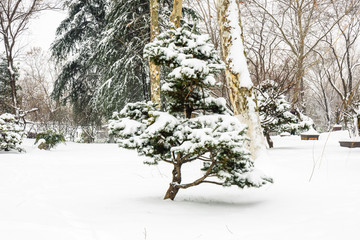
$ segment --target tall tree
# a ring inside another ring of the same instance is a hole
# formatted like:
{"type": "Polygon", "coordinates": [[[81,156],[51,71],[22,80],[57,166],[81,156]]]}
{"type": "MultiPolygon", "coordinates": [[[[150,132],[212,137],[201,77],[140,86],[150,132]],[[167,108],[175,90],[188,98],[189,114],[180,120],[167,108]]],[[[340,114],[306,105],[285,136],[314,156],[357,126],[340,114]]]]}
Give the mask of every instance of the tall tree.
{"type": "MultiPolygon", "coordinates": [[[[270,2],[266,0],[251,0],[249,2],[262,10],[275,25],[277,29],[276,33],[280,35],[287,46],[293,57],[296,70],[295,78],[293,82],[294,88],[292,96],[292,104],[293,108],[298,108],[303,111],[306,108],[304,100],[304,95],[305,85],[304,81],[305,69],[310,65],[307,60],[318,46],[319,44],[345,15],[340,15],[335,19],[323,25],[323,16],[332,15],[331,4],[332,1],[296,0],[292,1],[284,0],[274,1],[270,2]]],[[[352,5],[355,1],[351,0],[352,5]]]]}
{"type": "Polygon", "coordinates": [[[360,56],[357,52],[357,43],[360,37],[360,19],[358,15],[360,10],[360,3],[344,3],[334,2],[333,7],[335,14],[334,18],[344,15],[344,11],[347,11],[344,23],[337,22],[335,31],[329,34],[324,40],[326,48],[330,48],[331,55],[327,59],[327,63],[324,67],[325,76],[333,89],[338,95],[341,103],[339,114],[337,117],[338,122],[343,121],[345,125],[353,126],[353,116],[356,112],[358,99],[358,95],[360,92],[359,81],[360,73],[360,56]],[[339,44],[335,45],[334,41],[338,41],[339,44]]]}
{"type": "Polygon", "coordinates": [[[19,103],[17,97],[17,92],[16,73],[14,63],[17,56],[18,47],[17,44],[20,36],[27,28],[29,22],[32,17],[37,13],[43,10],[48,9],[52,7],[49,3],[41,0],[31,0],[27,1],[19,0],[7,0],[5,1],[0,1],[0,34],[2,38],[6,57],[8,66],[9,78],[9,83],[11,88],[11,92],[13,112],[18,112],[19,103]]]}
{"type": "MultiPolygon", "coordinates": [[[[150,76],[151,92],[151,99],[154,103],[161,104],[160,91],[160,66],[156,65],[153,61],[149,61],[150,76]]],[[[159,5],[157,0],[150,0],[150,16],[151,20],[150,33],[150,41],[153,42],[159,34],[159,5]]]]}
{"type": "Polygon", "coordinates": [[[180,23],[182,12],[183,6],[183,0],[174,0],[173,6],[173,10],[170,16],[170,20],[175,26],[175,28],[179,28],[180,27],[180,23]]]}
{"type": "Polygon", "coordinates": [[[241,24],[240,19],[240,9],[239,2],[235,0],[218,0],[218,19],[220,30],[220,34],[222,42],[223,58],[226,65],[226,78],[230,93],[230,98],[234,114],[237,115],[241,122],[248,125],[248,136],[251,140],[249,144],[249,148],[253,156],[256,157],[256,154],[260,147],[264,146],[264,140],[256,104],[256,96],[247,66],[243,45],[241,24]]]}
{"type": "Polygon", "coordinates": [[[150,17],[149,0],[139,0],[129,1],[121,0],[111,2],[106,18],[107,23],[105,28],[101,35],[102,39],[98,47],[96,62],[101,64],[99,68],[101,79],[101,85],[97,91],[97,106],[104,110],[106,116],[110,117],[114,111],[119,111],[126,103],[146,100],[150,100],[150,88],[149,65],[148,61],[143,58],[143,50],[145,45],[150,42],[150,17]]]}
{"type": "Polygon", "coordinates": [[[55,82],[52,94],[55,100],[72,103],[75,116],[79,125],[86,125],[90,122],[97,122],[100,114],[94,107],[94,96],[100,83],[99,64],[93,63],[94,53],[100,41],[99,37],[106,25],[105,13],[107,6],[105,0],[91,0],[87,1],[66,1],[65,5],[68,9],[68,17],[62,21],[56,32],[57,38],[52,45],[52,55],[57,61],[60,68],[60,72],[55,82]]]}
{"type": "MultiPolygon", "coordinates": [[[[106,26],[103,30],[101,36],[102,39],[98,46],[94,63],[99,64],[99,70],[101,79],[101,83],[96,93],[96,106],[103,110],[106,116],[110,117],[114,111],[119,111],[126,103],[151,99],[150,88],[149,63],[143,56],[143,50],[145,45],[150,42],[150,31],[151,27],[150,16],[150,7],[149,0],[140,0],[128,1],[123,0],[119,1],[112,1],[108,8],[106,19],[106,26]]],[[[169,1],[161,1],[159,5],[159,28],[167,26],[169,13],[168,14],[169,1]]]]}
{"type": "Polygon", "coordinates": [[[9,75],[8,66],[6,58],[2,58],[1,60],[0,58],[0,114],[4,113],[8,113],[13,111],[12,105],[11,88],[9,82],[9,75]]]}
{"type": "MultiPolygon", "coordinates": [[[[61,65],[61,72],[55,84],[53,95],[56,99],[63,99],[68,100],[82,112],[88,108],[90,116],[110,118],[113,112],[121,110],[126,103],[151,99],[150,85],[149,62],[143,58],[143,50],[145,45],[150,42],[150,0],[136,0],[132,1],[122,0],[116,1],[98,0],[80,1],[70,0],[66,2],[69,9],[69,17],[62,22],[57,31],[57,38],[52,47],[54,56],[61,65]]],[[[159,3],[159,28],[168,27],[170,12],[173,3],[168,0],[163,0],[159,3]]]]}

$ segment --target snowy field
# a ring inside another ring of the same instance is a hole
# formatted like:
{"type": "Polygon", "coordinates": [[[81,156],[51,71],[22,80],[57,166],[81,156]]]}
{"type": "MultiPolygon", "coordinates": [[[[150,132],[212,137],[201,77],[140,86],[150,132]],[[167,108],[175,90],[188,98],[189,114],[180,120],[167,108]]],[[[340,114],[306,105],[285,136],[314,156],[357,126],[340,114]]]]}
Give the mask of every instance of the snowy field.
{"type": "MultiPolygon", "coordinates": [[[[300,137],[274,137],[275,148],[267,151],[257,162],[256,166],[274,178],[275,183],[259,189],[224,188],[211,185],[203,185],[186,190],[181,190],[174,202],[162,200],[170,180],[170,169],[168,165],[150,166],[144,165],[135,152],[118,148],[115,144],[84,144],[68,143],[50,151],[42,151],[35,148],[32,140],[26,140],[24,146],[28,150],[25,154],[0,152],[0,240],[170,240],[214,239],[229,240],[319,240],[360,239],[360,149],[341,148],[337,141],[344,136],[346,132],[337,132],[330,135],[322,134],[319,141],[300,141],[300,137]]],[[[198,166],[193,174],[198,174],[198,166]]]]}

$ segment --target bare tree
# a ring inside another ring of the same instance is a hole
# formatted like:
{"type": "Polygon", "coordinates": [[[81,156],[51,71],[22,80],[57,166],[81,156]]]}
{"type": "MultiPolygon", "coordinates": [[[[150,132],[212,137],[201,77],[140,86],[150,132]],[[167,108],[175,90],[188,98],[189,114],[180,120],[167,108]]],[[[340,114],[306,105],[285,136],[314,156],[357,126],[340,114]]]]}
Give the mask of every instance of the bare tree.
{"type": "Polygon", "coordinates": [[[271,80],[276,82],[281,88],[279,94],[285,93],[289,91],[295,78],[294,67],[291,54],[284,47],[284,41],[278,34],[274,34],[277,28],[273,22],[268,20],[267,14],[257,7],[249,4],[243,4],[244,8],[242,10],[244,31],[245,33],[244,41],[251,77],[255,85],[257,85],[266,80],[271,80]]]}
{"type": "Polygon", "coordinates": [[[26,1],[22,0],[0,0],[0,34],[2,38],[6,57],[8,66],[9,76],[9,82],[11,89],[12,104],[15,112],[19,113],[18,112],[19,103],[17,97],[16,76],[15,65],[14,63],[19,49],[17,45],[19,37],[23,32],[27,30],[28,24],[31,18],[41,11],[55,7],[54,3],[49,1],[41,0],[30,0],[26,1]]]}
{"type": "MultiPolygon", "coordinates": [[[[323,16],[327,16],[332,15],[332,1],[296,0],[291,1],[285,0],[272,1],[264,0],[250,0],[249,2],[263,11],[275,25],[277,30],[275,34],[279,34],[283,40],[289,51],[292,55],[296,69],[296,73],[294,81],[294,89],[292,97],[292,103],[293,107],[297,107],[305,109],[304,96],[304,89],[305,91],[304,81],[305,69],[309,68],[309,63],[307,60],[320,43],[332,30],[341,20],[347,13],[348,9],[341,15],[337,15],[336,18],[331,18],[331,21],[325,23],[323,16]]],[[[352,5],[357,1],[351,0],[349,4],[352,5]]]]}
{"type": "Polygon", "coordinates": [[[20,105],[22,109],[30,109],[37,108],[39,111],[31,113],[28,117],[33,121],[45,123],[50,121],[51,116],[55,109],[55,102],[51,98],[51,91],[55,68],[50,65],[49,57],[44,54],[40,48],[33,48],[28,52],[26,54],[24,60],[24,66],[22,70],[23,72],[22,76],[19,80],[19,85],[22,87],[18,94],[21,101],[20,105]]]}
{"type": "Polygon", "coordinates": [[[360,38],[360,19],[358,15],[360,4],[354,5],[348,5],[345,3],[339,3],[333,2],[333,8],[336,14],[335,17],[344,14],[343,11],[344,7],[350,9],[349,13],[346,14],[346,19],[345,23],[338,22],[336,25],[336,32],[330,33],[324,40],[326,46],[331,49],[331,54],[328,58],[328,66],[326,66],[324,70],[329,83],[338,95],[338,96],[341,101],[341,106],[339,106],[342,111],[338,111],[337,119],[344,121],[345,125],[352,122],[352,115],[355,113],[354,108],[357,103],[357,99],[359,94],[360,74],[360,56],[357,52],[357,43],[360,38]]]}
{"type": "Polygon", "coordinates": [[[187,0],[186,1],[187,6],[195,10],[198,15],[202,21],[199,24],[202,29],[209,35],[211,40],[214,45],[215,49],[219,50],[221,46],[219,30],[217,20],[217,5],[216,0],[201,0],[197,1],[187,0]]]}
{"type": "MultiPolygon", "coordinates": [[[[322,61],[311,68],[307,77],[308,81],[309,89],[309,96],[306,100],[309,104],[307,111],[308,111],[309,115],[315,116],[314,120],[317,120],[317,125],[324,126],[324,130],[331,131],[332,127],[336,122],[336,110],[340,107],[341,103],[334,89],[332,88],[328,79],[330,72],[327,67],[329,66],[324,62],[324,58],[322,61]]],[[[335,75],[335,71],[331,71],[331,78],[335,75]]]]}

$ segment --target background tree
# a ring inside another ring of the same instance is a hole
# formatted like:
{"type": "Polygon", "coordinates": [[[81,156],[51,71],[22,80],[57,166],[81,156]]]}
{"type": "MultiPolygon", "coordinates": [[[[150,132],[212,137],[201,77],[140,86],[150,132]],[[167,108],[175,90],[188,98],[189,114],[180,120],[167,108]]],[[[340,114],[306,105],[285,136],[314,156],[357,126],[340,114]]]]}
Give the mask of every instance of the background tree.
{"type": "MultiPolygon", "coordinates": [[[[154,103],[158,103],[160,108],[161,103],[160,90],[160,66],[155,65],[154,63],[150,61],[149,64],[150,77],[151,89],[151,99],[154,103]]],[[[150,20],[151,24],[150,29],[150,42],[154,41],[159,34],[160,29],[159,26],[159,5],[157,0],[150,0],[150,20]]]]}
{"type": "MultiPolygon", "coordinates": [[[[296,71],[295,79],[292,82],[293,86],[292,101],[292,105],[294,109],[299,108],[302,112],[305,108],[304,95],[305,87],[304,83],[305,71],[311,63],[307,61],[319,44],[329,33],[344,16],[344,14],[331,19],[331,21],[324,24],[324,16],[333,15],[331,1],[317,1],[309,0],[281,1],[251,0],[248,4],[254,4],[255,7],[260,9],[268,16],[270,21],[272,21],[277,30],[276,33],[280,35],[285,45],[291,53],[296,71]]],[[[351,4],[355,3],[351,0],[351,4]]]]}
{"type": "Polygon", "coordinates": [[[312,120],[308,119],[308,121],[303,121],[291,112],[291,104],[287,101],[285,96],[282,91],[281,86],[274,81],[270,80],[266,80],[261,83],[257,88],[257,98],[258,102],[261,125],[269,147],[273,149],[273,142],[269,134],[272,132],[280,133],[285,131],[286,132],[294,134],[302,131],[309,130],[313,125],[312,120]]]}
{"type": "Polygon", "coordinates": [[[126,103],[144,100],[150,100],[150,87],[149,68],[148,61],[142,57],[143,50],[145,45],[150,42],[150,17],[149,0],[122,1],[113,1],[109,7],[109,12],[106,17],[107,24],[106,30],[102,32],[102,40],[99,46],[96,62],[105,63],[99,67],[101,78],[101,85],[97,91],[97,105],[105,111],[106,116],[110,117],[114,111],[119,111],[126,103]]]}
{"type": "Polygon", "coordinates": [[[170,18],[170,22],[172,22],[174,24],[175,28],[179,28],[180,26],[180,22],[182,13],[183,5],[183,0],[174,0],[172,14],[171,12],[170,18]]]}
{"type": "MultiPolygon", "coordinates": [[[[66,1],[69,11],[69,15],[58,28],[58,38],[53,45],[53,55],[60,64],[60,74],[55,83],[53,95],[56,99],[67,101],[83,112],[89,113],[83,119],[91,120],[91,116],[95,117],[102,116],[108,119],[114,111],[119,111],[126,103],[144,100],[150,100],[150,88],[149,63],[142,55],[145,44],[150,43],[150,0],[118,1],[90,0],[92,1],[66,1]]],[[[172,2],[168,0],[159,1],[159,29],[169,26],[169,19],[172,2]]]]}
{"type": "Polygon", "coordinates": [[[8,66],[6,58],[2,58],[0,61],[0,114],[5,113],[9,113],[13,111],[12,103],[11,90],[9,79],[10,79],[9,75],[8,66]]]}
{"type": "Polygon", "coordinates": [[[324,40],[326,47],[331,49],[329,58],[327,57],[326,66],[324,66],[324,72],[328,81],[335,92],[337,93],[342,105],[338,105],[342,111],[338,111],[337,122],[343,121],[346,127],[348,124],[353,125],[352,120],[355,113],[357,98],[359,94],[359,85],[360,69],[358,68],[360,64],[360,56],[356,50],[358,46],[357,43],[359,38],[360,24],[360,20],[358,14],[360,3],[355,4],[351,2],[344,5],[344,3],[334,2],[333,7],[335,14],[334,18],[338,18],[339,14],[341,16],[347,11],[345,18],[347,21],[337,23],[336,26],[335,31],[330,33],[324,40]],[[338,41],[337,45],[333,44],[334,40],[338,41]]]}
{"type": "Polygon", "coordinates": [[[8,67],[9,83],[11,89],[11,93],[13,112],[18,112],[19,103],[17,97],[17,82],[15,66],[15,60],[17,56],[17,52],[20,48],[17,45],[20,35],[26,30],[30,19],[34,17],[38,12],[51,8],[55,7],[52,2],[48,2],[40,0],[31,0],[27,1],[17,0],[9,0],[5,1],[0,1],[0,35],[1,35],[8,67]]]}
{"type": "Polygon", "coordinates": [[[93,61],[95,52],[100,41],[99,37],[106,25],[105,12],[107,8],[106,1],[102,0],[93,0],[89,1],[65,1],[65,6],[68,10],[68,14],[67,18],[63,20],[57,29],[57,38],[52,45],[52,55],[57,62],[59,67],[59,74],[56,79],[52,93],[52,97],[57,101],[61,101],[65,104],[69,102],[73,107],[75,121],[80,125],[97,124],[101,119],[98,109],[95,108],[94,97],[100,84],[100,77],[99,68],[100,64],[93,61]]]}
{"type": "Polygon", "coordinates": [[[256,97],[253,86],[247,66],[243,44],[242,36],[242,32],[240,20],[240,9],[239,2],[234,0],[218,0],[218,20],[220,28],[223,57],[226,67],[226,75],[227,83],[230,91],[230,98],[234,115],[237,115],[242,123],[248,124],[248,137],[251,139],[249,147],[250,151],[255,159],[257,151],[264,145],[262,131],[256,105],[256,97]]]}
{"type": "Polygon", "coordinates": [[[27,121],[35,122],[38,128],[39,127],[47,129],[54,125],[58,118],[57,113],[61,112],[63,118],[69,115],[62,111],[61,108],[65,108],[51,98],[51,92],[55,78],[57,74],[54,62],[50,60],[50,56],[40,48],[31,48],[23,58],[24,63],[22,65],[22,74],[19,80],[19,85],[21,88],[18,94],[21,101],[21,109],[37,109],[36,111],[29,113],[26,117],[27,121]]]}

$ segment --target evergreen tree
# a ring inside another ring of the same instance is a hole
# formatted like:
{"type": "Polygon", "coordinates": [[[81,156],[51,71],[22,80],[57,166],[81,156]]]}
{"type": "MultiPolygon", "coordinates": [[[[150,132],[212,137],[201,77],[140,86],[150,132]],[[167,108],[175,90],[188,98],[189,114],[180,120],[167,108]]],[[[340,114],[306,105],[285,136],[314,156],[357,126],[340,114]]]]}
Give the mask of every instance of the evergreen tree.
{"type": "MultiPolygon", "coordinates": [[[[85,116],[78,117],[85,119],[100,116],[99,112],[110,118],[113,111],[120,110],[126,103],[131,102],[150,99],[149,67],[148,62],[142,55],[144,47],[150,40],[150,17],[149,0],[135,0],[131,1],[123,0],[116,1],[104,0],[91,0],[87,1],[74,0],[66,2],[69,10],[68,16],[57,29],[57,39],[52,46],[53,55],[61,65],[61,72],[55,84],[53,95],[56,99],[70,100],[73,104],[78,115],[83,112],[85,116]]],[[[168,0],[159,1],[159,22],[161,30],[167,25],[172,2],[168,0]]],[[[193,11],[186,9],[184,14],[192,17],[196,16],[193,11]]]]}
{"type": "Polygon", "coordinates": [[[121,0],[119,1],[113,1],[109,8],[110,10],[106,19],[108,23],[106,27],[106,31],[102,33],[102,40],[99,46],[98,58],[97,61],[106,63],[106,66],[101,68],[102,80],[102,85],[99,91],[98,103],[105,111],[109,116],[114,111],[121,109],[125,103],[143,100],[149,100],[150,98],[148,66],[148,62],[141,56],[145,45],[150,41],[150,13],[148,0],[139,0],[129,1],[121,0]]]}
{"type": "Polygon", "coordinates": [[[167,111],[158,111],[154,103],[147,103],[141,102],[129,104],[119,113],[115,113],[110,123],[110,132],[116,136],[121,147],[136,149],[140,155],[150,157],[153,161],[147,161],[146,164],[157,164],[162,161],[173,165],[173,177],[164,199],[173,200],[180,189],[184,189],[204,183],[210,183],[225,186],[235,185],[241,188],[247,187],[259,187],[272,180],[258,171],[254,170],[253,163],[245,146],[248,141],[246,135],[246,126],[240,123],[236,117],[230,115],[223,98],[215,98],[210,95],[210,89],[216,85],[214,74],[224,69],[223,65],[207,36],[198,34],[186,24],[182,27],[175,30],[169,30],[159,35],[158,39],[145,47],[144,55],[157,64],[167,66],[171,71],[163,82],[162,91],[167,103],[167,111]],[[187,184],[182,183],[182,165],[196,161],[203,162],[203,176],[187,184]]]}
{"type": "Polygon", "coordinates": [[[18,121],[13,114],[5,113],[1,115],[0,116],[0,151],[4,150],[5,151],[9,151],[12,149],[16,150],[20,152],[24,150],[23,149],[17,146],[22,143],[22,138],[24,137],[24,133],[22,128],[18,123],[18,121]]]}
{"type": "Polygon", "coordinates": [[[285,95],[280,92],[280,86],[275,82],[271,80],[263,81],[257,89],[257,95],[259,111],[261,121],[261,125],[269,146],[271,148],[273,147],[273,143],[270,137],[270,132],[280,132],[285,131],[293,134],[301,132],[309,129],[313,125],[313,121],[309,118],[303,115],[302,116],[304,120],[299,119],[296,115],[291,112],[291,105],[286,99],[285,95]]]}
{"type": "MultiPolygon", "coordinates": [[[[126,103],[146,100],[150,100],[150,87],[149,64],[148,60],[143,57],[144,46],[150,42],[150,31],[151,27],[150,18],[150,4],[149,0],[135,0],[131,1],[121,0],[119,1],[113,1],[109,8],[110,10],[107,16],[107,27],[102,36],[102,40],[99,46],[98,59],[97,61],[107,63],[106,67],[101,67],[102,85],[98,92],[98,97],[97,102],[106,113],[110,117],[113,112],[122,109],[126,103]]],[[[170,9],[172,8],[172,0],[159,1],[159,24],[160,32],[166,28],[169,24],[170,9]]],[[[189,9],[185,9],[185,15],[191,18],[195,18],[195,13],[189,9]]]]}
{"type": "Polygon", "coordinates": [[[89,122],[99,121],[99,113],[94,107],[94,96],[100,84],[99,63],[94,62],[94,54],[100,41],[99,37],[106,25],[106,18],[107,0],[90,0],[86,1],[78,0],[73,0],[64,2],[68,9],[68,17],[62,21],[56,32],[57,38],[52,45],[52,54],[61,66],[59,75],[56,80],[52,95],[57,100],[61,100],[72,103],[74,108],[75,118],[78,123],[86,125],[89,122]]]}
{"type": "Polygon", "coordinates": [[[3,58],[0,63],[0,114],[3,113],[8,113],[14,110],[11,106],[12,104],[11,93],[11,89],[9,81],[9,72],[7,68],[7,60],[3,58]]]}

